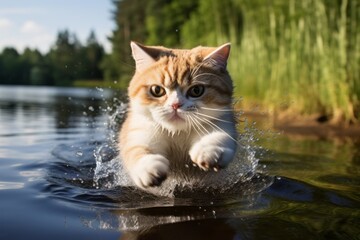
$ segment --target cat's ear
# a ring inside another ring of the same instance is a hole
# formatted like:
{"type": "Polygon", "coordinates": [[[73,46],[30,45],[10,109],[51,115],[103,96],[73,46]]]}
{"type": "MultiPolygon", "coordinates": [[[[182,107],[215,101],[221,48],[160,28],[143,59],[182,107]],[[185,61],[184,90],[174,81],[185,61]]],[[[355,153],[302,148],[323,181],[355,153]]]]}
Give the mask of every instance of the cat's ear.
{"type": "Polygon", "coordinates": [[[136,65],[136,69],[137,71],[142,70],[146,68],[156,61],[160,54],[161,54],[161,50],[156,48],[148,47],[132,41],[131,43],[132,55],[135,61],[136,65]]]}
{"type": "Polygon", "coordinates": [[[231,44],[230,43],[226,43],[217,48],[211,52],[203,58],[203,61],[209,60],[209,59],[213,60],[214,66],[218,66],[226,70],[227,62],[230,52],[230,48],[231,44]]]}

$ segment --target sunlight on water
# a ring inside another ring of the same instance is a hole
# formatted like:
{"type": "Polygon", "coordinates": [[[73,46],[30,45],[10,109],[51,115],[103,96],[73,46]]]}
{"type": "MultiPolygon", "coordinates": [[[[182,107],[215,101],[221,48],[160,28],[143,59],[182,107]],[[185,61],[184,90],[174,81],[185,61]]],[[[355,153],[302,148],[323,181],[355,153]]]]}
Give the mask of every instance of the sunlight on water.
{"type": "Polygon", "coordinates": [[[0,190],[16,189],[20,189],[24,187],[24,183],[16,182],[8,182],[0,181],[0,190]]]}

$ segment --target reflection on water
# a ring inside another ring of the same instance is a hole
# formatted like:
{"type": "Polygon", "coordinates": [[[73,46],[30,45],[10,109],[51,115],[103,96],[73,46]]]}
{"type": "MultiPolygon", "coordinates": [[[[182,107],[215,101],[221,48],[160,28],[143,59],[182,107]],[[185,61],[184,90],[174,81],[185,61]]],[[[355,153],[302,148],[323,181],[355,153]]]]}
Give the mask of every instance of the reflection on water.
{"type": "Polygon", "coordinates": [[[360,239],[360,153],[359,142],[351,141],[340,144],[328,141],[292,140],[281,136],[273,137],[250,127],[243,133],[244,139],[262,139],[257,145],[254,141],[241,142],[248,149],[247,154],[260,162],[253,176],[232,183],[228,189],[195,189],[173,186],[173,197],[157,197],[135,189],[130,183],[126,184],[126,176],[121,173],[121,166],[116,160],[117,152],[113,142],[117,128],[121,121],[123,96],[110,90],[33,87],[0,87],[0,204],[3,210],[0,216],[0,239],[109,239],[360,239]]]}
{"type": "Polygon", "coordinates": [[[20,182],[0,182],[0,190],[16,189],[20,189],[24,187],[24,184],[20,182]]]}

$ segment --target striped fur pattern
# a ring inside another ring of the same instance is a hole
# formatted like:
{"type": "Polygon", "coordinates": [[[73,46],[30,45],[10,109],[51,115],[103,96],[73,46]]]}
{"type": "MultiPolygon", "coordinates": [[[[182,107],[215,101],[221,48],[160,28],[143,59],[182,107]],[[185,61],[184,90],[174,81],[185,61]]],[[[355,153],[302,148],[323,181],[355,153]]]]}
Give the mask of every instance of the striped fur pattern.
{"type": "Polygon", "coordinates": [[[180,175],[184,177],[190,177],[204,171],[217,171],[227,166],[234,157],[237,145],[236,141],[237,135],[232,104],[233,83],[226,69],[226,64],[230,49],[230,44],[225,44],[217,48],[203,47],[197,47],[189,50],[144,46],[132,41],[131,46],[136,65],[136,71],[129,85],[128,92],[130,102],[127,116],[119,134],[119,147],[122,161],[130,176],[137,186],[144,189],[160,185],[169,175],[180,175]],[[185,166],[193,168],[190,174],[185,174],[185,166]]]}

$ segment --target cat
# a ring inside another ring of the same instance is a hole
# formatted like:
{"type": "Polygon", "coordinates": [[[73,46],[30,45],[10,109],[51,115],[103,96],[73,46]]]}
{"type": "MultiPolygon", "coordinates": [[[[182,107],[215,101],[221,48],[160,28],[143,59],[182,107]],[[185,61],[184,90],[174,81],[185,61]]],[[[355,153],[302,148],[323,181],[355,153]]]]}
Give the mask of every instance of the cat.
{"type": "Polygon", "coordinates": [[[146,46],[135,42],[131,42],[132,55],[135,61],[136,69],[128,88],[129,106],[126,118],[120,129],[119,140],[120,155],[123,165],[136,185],[143,189],[158,186],[170,175],[180,175],[184,177],[193,177],[187,175],[190,171],[185,169],[192,168],[191,175],[206,171],[217,171],[227,166],[234,158],[237,148],[237,133],[232,101],[233,89],[233,83],[226,68],[230,50],[230,42],[217,48],[200,46],[192,49],[174,49],[152,46],[146,46]]]}

